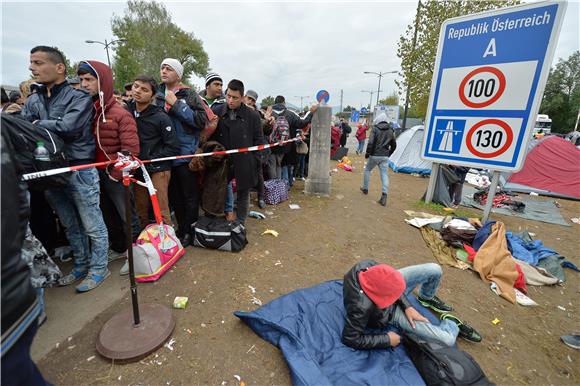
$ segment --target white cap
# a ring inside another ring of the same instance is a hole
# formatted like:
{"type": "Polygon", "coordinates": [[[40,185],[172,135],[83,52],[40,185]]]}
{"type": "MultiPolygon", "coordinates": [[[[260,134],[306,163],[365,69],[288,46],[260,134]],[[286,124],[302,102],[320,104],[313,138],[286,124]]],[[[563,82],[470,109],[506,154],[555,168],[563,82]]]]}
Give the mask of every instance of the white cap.
{"type": "Polygon", "coordinates": [[[184,69],[182,64],[176,59],[171,58],[167,58],[162,61],[160,68],[164,65],[167,65],[173,69],[181,80],[183,73],[184,69]]]}

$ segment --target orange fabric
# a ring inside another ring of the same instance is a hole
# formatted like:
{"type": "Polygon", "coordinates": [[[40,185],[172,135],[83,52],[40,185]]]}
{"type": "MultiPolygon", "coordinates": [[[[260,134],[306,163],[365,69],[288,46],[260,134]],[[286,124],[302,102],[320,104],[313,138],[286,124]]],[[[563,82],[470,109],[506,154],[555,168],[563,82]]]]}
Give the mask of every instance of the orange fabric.
{"type": "Polygon", "coordinates": [[[514,288],[514,284],[518,276],[516,265],[507,247],[507,242],[505,234],[505,225],[498,221],[492,226],[492,230],[489,236],[478,251],[474,263],[474,268],[480,275],[481,279],[487,282],[495,282],[500,290],[500,296],[515,304],[516,298],[514,288]]]}

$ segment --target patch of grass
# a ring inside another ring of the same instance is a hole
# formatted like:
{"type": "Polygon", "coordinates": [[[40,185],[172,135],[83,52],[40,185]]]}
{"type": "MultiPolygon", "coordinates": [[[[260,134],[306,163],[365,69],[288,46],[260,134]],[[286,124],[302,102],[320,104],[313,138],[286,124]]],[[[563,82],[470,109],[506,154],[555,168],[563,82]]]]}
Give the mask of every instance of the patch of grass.
{"type": "Polygon", "coordinates": [[[444,216],[450,215],[454,215],[458,217],[475,218],[481,218],[481,213],[461,207],[452,211],[448,211],[444,210],[446,207],[440,204],[434,203],[433,202],[427,203],[424,201],[420,200],[415,202],[413,206],[416,211],[421,211],[444,216]]]}

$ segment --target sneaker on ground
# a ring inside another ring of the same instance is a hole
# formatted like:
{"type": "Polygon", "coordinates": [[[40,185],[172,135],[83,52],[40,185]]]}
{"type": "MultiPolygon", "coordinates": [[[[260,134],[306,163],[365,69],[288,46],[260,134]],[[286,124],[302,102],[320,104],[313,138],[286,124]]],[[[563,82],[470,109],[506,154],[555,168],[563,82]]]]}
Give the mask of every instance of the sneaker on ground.
{"type": "Polygon", "coordinates": [[[119,273],[121,276],[128,275],[129,273],[129,267],[128,260],[125,260],[125,262],[123,266],[121,268],[119,272],[119,273]]]}
{"type": "Polygon", "coordinates": [[[111,249],[109,249],[108,252],[108,261],[111,262],[117,260],[121,258],[126,258],[127,254],[127,253],[126,249],[124,252],[117,252],[111,249]]]}
{"type": "Polygon", "coordinates": [[[87,292],[97,287],[110,275],[110,272],[107,268],[107,271],[100,275],[90,272],[80,284],[76,288],[76,292],[87,292]]]}
{"type": "Polygon", "coordinates": [[[444,302],[436,296],[435,296],[431,299],[426,299],[419,296],[418,299],[419,303],[420,303],[425,307],[430,308],[435,311],[439,313],[442,313],[449,312],[453,311],[453,307],[452,307],[444,302]]]}
{"type": "Polygon", "coordinates": [[[457,317],[451,314],[444,314],[439,318],[442,320],[449,320],[457,324],[458,328],[459,328],[459,332],[458,336],[463,339],[472,342],[477,343],[482,341],[482,337],[474,328],[467,324],[463,322],[457,317]]]}
{"type": "Polygon", "coordinates": [[[73,270],[67,275],[61,278],[58,282],[60,286],[66,286],[74,283],[86,277],[88,272],[84,271],[79,271],[73,268],[73,270]]]}

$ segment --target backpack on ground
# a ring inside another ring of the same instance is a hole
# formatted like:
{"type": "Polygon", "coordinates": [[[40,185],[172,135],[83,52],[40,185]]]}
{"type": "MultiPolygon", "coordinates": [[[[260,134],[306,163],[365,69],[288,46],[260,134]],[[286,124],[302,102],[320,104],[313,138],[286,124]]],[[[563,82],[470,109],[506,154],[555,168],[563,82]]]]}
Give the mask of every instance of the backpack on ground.
{"type": "Polygon", "coordinates": [[[404,333],[402,341],[410,358],[425,382],[429,386],[473,385],[482,386],[494,385],[487,378],[478,364],[473,357],[464,351],[456,347],[450,347],[435,340],[428,340],[411,333],[404,333]]]}
{"type": "Polygon", "coordinates": [[[276,119],[273,125],[272,131],[269,137],[269,143],[276,143],[288,140],[290,136],[290,129],[288,121],[284,115],[280,114],[276,119]]]}
{"type": "Polygon", "coordinates": [[[201,216],[196,223],[193,224],[193,234],[194,246],[203,248],[214,249],[231,252],[240,252],[247,244],[246,231],[245,227],[239,220],[229,221],[224,218],[212,218],[205,216],[201,216]]]}
{"type": "MultiPolygon", "coordinates": [[[[15,156],[17,160],[22,168],[23,174],[39,172],[52,169],[68,167],[69,164],[65,154],[65,143],[59,136],[46,129],[36,126],[20,117],[6,114],[2,114],[1,121],[2,130],[6,132],[11,141],[15,151],[15,156]],[[34,153],[40,141],[48,152],[47,161],[42,161],[35,159],[34,153]]],[[[46,190],[46,189],[63,187],[67,185],[69,177],[69,173],[62,173],[53,176],[43,177],[27,181],[29,188],[35,190],[46,190]]]]}
{"type": "Polygon", "coordinates": [[[140,234],[133,246],[133,257],[136,282],[150,282],[158,280],[166,271],[178,261],[185,251],[171,226],[163,224],[163,232],[160,232],[160,226],[157,224],[149,224],[140,234]]]}
{"type": "Polygon", "coordinates": [[[288,186],[286,181],[281,179],[272,179],[264,182],[264,200],[266,204],[272,205],[276,205],[280,203],[289,199],[288,192],[288,186]]]}

